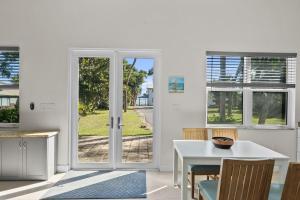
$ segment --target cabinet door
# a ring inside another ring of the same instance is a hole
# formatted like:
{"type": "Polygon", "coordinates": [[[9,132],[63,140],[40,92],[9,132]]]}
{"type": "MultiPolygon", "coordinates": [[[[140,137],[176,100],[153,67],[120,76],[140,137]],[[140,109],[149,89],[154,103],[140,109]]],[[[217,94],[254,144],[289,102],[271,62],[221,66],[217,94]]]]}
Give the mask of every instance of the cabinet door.
{"type": "Polygon", "coordinates": [[[1,178],[16,179],[22,175],[22,153],[21,142],[22,140],[17,138],[14,138],[10,139],[1,139],[1,162],[2,166],[1,173],[1,178]]]}
{"type": "Polygon", "coordinates": [[[23,138],[23,174],[24,178],[31,179],[43,179],[46,174],[46,165],[47,157],[46,152],[47,147],[46,140],[45,138],[23,138]]]}

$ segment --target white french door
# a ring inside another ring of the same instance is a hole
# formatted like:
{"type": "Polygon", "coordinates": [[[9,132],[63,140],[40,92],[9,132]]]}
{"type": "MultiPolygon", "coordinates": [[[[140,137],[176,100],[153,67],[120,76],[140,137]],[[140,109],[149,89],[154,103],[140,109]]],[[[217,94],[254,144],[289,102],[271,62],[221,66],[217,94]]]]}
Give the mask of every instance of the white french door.
{"type": "Polygon", "coordinates": [[[70,51],[71,57],[71,116],[72,138],[72,168],[90,168],[97,169],[104,168],[108,169],[123,168],[157,168],[158,156],[159,111],[158,86],[159,52],[155,51],[134,51],[112,50],[86,49],[78,49],[70,51]]]}

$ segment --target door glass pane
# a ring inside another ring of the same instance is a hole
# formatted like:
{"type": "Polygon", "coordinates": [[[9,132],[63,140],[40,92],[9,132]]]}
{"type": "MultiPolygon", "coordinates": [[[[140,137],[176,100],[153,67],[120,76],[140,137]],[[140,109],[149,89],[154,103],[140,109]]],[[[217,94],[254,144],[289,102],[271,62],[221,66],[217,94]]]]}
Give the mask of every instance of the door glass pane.
{"type": "Polygon", "coordinates": [[[79,57],[79,99],[78,108],[79,116],[78,139],[78,148],[79,162],[108,162],[109,146],[109,105],[109,72],[110,60],[109,58],[91,57],[79,57]]]}
{"type": "Polygon", "coordinates": [[[124,126],[122,128],[122,163],[138,162],[147,163],[152,162],[153,142],[153,103],[154,98],[153,75],[154,59],[134,58],[125,58],[123,61],[123,110],[122,121],[124,126]]]}
{"type": "Polygon", "coordinates": [[[243,122],[243,97],[242,92],[228,91],[209,91],[208,94],[207,124],[242,124],[243,122]]]}
{"type": "Polygon", "coordinates": [[[287,123],[287,92],[253,92],[253,110],[252,123],[256,125],[286,125],[287,123]]]}

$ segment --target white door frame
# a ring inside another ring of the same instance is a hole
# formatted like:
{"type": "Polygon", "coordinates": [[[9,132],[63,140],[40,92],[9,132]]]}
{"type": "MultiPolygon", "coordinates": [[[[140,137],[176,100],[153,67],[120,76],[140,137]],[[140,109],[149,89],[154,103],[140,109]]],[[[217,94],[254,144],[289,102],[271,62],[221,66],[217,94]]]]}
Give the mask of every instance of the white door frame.
{"type": "Polygon", "coordinates": [[[70,110],[70,118],[71,142],[70,148],[71,168],[76,169],[112,169],[121,168],[125,169],[127,168],[148,169],[159,168],[160,136],[161,131],[160,108],[160,92],[161,50],[136,50],[114,49],[99,49],[73,48],[69,50],[70,60],[70,74],[69,101],[71,101],[70,110]],[[114,116],[114,128],[110,128],[110,135],[109,140],[110,144],[109,149],[109,163],[78,163],[78,133],[77,129],[78,111],[78,85],[79,71],[78,58],[80,57],[101,57],[110,58],[110,88],[109,92],[110,100],[110,116],[114,116]],[[154,59],[154,78],[153,82],[154,92],[154,114],[153,145],[153,156],[152,163],[122,163],[122,137],[116,137],[116,134],[120,135],[122,133],[117,128],[117,116],[122,117],[122,95],[120,95],[123,87],[123,76],[122,72],[123,68],[123,58],[129,58],[127,57],[142,58],[150,58],[154,59]],[[117,74],[120,77],[116,77],[117,74]]]}
{"type": "Polygon", "coordinates": [[[116,156],[116,168],[129,168],[144,169],[148,169],[159,168],[159,151],[160,147],[159,143],[160,133],[160,101],[159,96],[160,90],[159,92],[160,87],[159,82],[159,74],[161,58],[161,52],[157,50],[118,50],[117,63],[117,70],[118,70],[116,79],[119,80],[117,86],[118,88],[117,93],[118,91],[117,98],[117,117],[121,117],[121,124],[122,122],[122,111],[123,97],[122,93],[123,89],[123,58],[147,58],[154,59],[154,72],[153,76],[154,100],[153,99],[154,105],[154,109],[153,118],[154,116],[153,125],[153,140],[152,147],[153,155],[151,163],[122,163],[122,137],[121,133],[122,129],[116,129],[116,134],[121,137],[117,137],[116,142],[117,149],[116,156]]]}
{"type": "Polygon", "coordinates": [[[116,114],[115,113],[114,104],[115,106],[114,97],[115,67],[115,55],[113,51],[109,50],[105,50],[95,49],[91,50],[85,49],[70,49],[71,63],[71,136],[72,145],[71,152],[71,158],[72,156],[71,166],[73,169],[80,168],[102,168],[109,169],[113,168],[113,164],[115,160],[113,149],[113,143],[114,139],[113,128],[108,128],[109,134],[109,142],[108,163],[80,163],[78,159],[78,124],[77,122],[79,118],[78,111],[79,86],[78,84],[79,78],[79,61],[78,63],[80,57],[91,57],[108,58],[110,59],[109,80],[109,119],[116,114]]]}

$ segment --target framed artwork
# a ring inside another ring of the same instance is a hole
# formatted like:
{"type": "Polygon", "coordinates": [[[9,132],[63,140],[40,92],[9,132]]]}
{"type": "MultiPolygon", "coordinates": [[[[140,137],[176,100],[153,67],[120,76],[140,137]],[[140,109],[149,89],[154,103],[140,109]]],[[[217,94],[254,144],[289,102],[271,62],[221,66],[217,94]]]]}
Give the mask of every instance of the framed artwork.
{"type": "Polygon", "coordinates": [[[184,91],[184,77],[178,76],[170,76],[168,80],[168,89],[169,93],[183,93],[184,91]]]}

